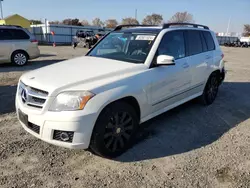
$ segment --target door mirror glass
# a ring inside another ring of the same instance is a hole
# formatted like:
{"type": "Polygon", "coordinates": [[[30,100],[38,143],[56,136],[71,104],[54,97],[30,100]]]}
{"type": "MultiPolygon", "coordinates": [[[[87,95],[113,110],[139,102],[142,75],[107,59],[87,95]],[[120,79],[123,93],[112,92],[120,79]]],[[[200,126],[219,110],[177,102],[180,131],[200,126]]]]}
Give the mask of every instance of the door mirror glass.
{"type": "Polygon", "coordinates": [[[175,65],[175,60],[173,56],[163,55],[159,55],[157,58],[157,65],[175,65]]]}

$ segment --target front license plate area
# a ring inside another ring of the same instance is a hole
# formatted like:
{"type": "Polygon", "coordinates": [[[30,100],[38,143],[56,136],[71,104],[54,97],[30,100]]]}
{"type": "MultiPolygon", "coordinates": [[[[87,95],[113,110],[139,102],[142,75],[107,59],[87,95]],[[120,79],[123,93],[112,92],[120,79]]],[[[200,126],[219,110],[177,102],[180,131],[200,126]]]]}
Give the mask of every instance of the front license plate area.
{"type": "Polygon", "coordinates": [[[24,114],[19,108],[18,112],[18,116],[20,121],[27,126],[28,126],[28,115],[24,114]]]}

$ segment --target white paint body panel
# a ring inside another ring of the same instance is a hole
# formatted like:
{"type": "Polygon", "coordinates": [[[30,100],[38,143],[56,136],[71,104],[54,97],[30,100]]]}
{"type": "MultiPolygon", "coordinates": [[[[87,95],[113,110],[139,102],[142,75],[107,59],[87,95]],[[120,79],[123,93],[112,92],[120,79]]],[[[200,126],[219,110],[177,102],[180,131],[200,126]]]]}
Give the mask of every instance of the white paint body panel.
{"type": "Polygon", "coordinates": [[[25,74],[19,79],[28,86],[42,90],[47,91],[49,94],[43,109],[39,110],[25,106],[20,99],[19,95],[16,96],[16,108],[27,114],[30,122],[39,126],[41,131],[40,136],[23,126],[28,132],[41,139],[49,143],[70,148],[80,148],[84,149],[88,148],[95,123],[102,110],[110,103],[126,97],[132,97],[136,99],[140,108],[140,123],[144,122],[162,113],[201,95],[208,79],[211,73],[216,70],[222,71],[224,66],[221,55],[221,50],[214,34],[212,34],[215,41],[216,50],[200,54],[200,55],[183,58],[176,61],[176,65],[166,66],[150,67],[156,51],[162,38],[166,32],[179,29],[177,28],[169,28],[161,31],[157,37],[153,46],[144,64],[135,64],[119,61],[101,58],[91,57],[81,57],[66,61],[33,71],[25,74]],[[84,109],[80,111],[62,112],[51,112],[48,110],[51,104],[57,95],[64,91],[84,91],[86,90],[96,94],[87,104],[84,109]],[[53,130],[74,131],[75,135],[72,143],[66,143],[53,140],[53,130]]]}

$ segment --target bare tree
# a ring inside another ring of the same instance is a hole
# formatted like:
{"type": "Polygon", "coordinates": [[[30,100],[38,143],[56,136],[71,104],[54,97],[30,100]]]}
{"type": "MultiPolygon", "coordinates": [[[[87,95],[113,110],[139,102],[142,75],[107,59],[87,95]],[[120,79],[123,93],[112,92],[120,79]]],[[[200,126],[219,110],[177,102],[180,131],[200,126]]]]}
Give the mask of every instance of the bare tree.
{"type": "Polygon", "coordinates": [[[157,25],[161,24],[163,20],[163,16],[159,14],[155,14],[155,13],[151,15],[146,16],[143,20],[142,23],[142,24],[147,25],[157,25]]]}
{"type": "Polygon", "coordinates": [[[31,24],[35,25],[42,24],[42,21],[40,20],[29,20],[31,24]]]}
{"type": "Polygon", "coordinates": [[[50,21],[49,24],[60,24],[60,21],[50,21]]]}
{"type": "Polygon", "coordinates": [[[138,20],[137,20],[134,18],[128,17],[130,18],[125,18],[122,20],[122,24],[125,25],[138,25],[139,24],[138,20]]]}
{"type": "Polygon", "coordinates": [[[82,26],[89,26],[90,25],[88,21],[86,20],[82,20],[81,23],[82,26]]]}
{"type": "Polygon", "coordinates": [[[105,21],[105,26],[108,28],[115,28],[118,24],[117,20],[115,19],[109,19],[105,21]]]}
{"type": "Polygon", "coordinates": [[[104,24],[101,20],[100,18],[96,18],[92,21],[92,25],[102,27],[104,26],[104,24]]]}
{"type": "Polygon", "coordinates": [[[177,12],[176,14],[172,16],[168,22],[171,23],[194,23],[193,16],[193,15],[187,12],[177,12]]]}
{"type": "Polygon", "coordinates": [[[250,37],[250,24],[245,24],[244,27],[244,31],[243,36],[248,37],[250,37]]]}
{"type": "Polygon", "coordinates": [[[80,24],[79,19],[75,18],[76,19],[71,19],[70,18],[63,20],[63,22],[62,23],[66,25],[81,25],[81,22],[80,24]]]}
{"type": "Polygon", "coordinates": [[[67,18],[69,19],[64,19],[62,22],[63,24],[68,25],[72,25],[72,19],[71,19],[67,18]]]}
{"type": "Polygon", "coordinates": [[[76,19],[72,19],[72,25],[81,25],[81,22],[80,24],[79,19],[75,18],[76,19]]]}

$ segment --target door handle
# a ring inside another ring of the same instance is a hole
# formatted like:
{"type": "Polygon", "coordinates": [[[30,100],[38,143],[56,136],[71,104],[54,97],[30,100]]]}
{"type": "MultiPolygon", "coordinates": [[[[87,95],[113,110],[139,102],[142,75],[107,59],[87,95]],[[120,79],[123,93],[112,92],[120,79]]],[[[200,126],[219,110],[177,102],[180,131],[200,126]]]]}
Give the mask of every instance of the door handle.
{"type": "Polygon", "coordinates": [[[188,63],[185,63],[181,66],[186,69],[186,68],[190,68],[189,67],[188,63]]]}

